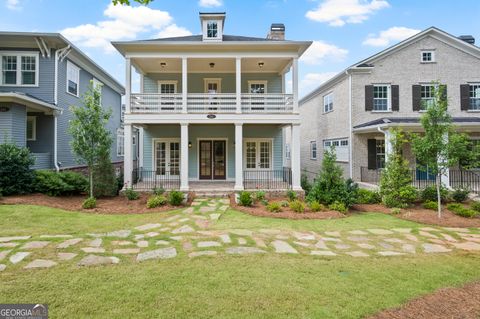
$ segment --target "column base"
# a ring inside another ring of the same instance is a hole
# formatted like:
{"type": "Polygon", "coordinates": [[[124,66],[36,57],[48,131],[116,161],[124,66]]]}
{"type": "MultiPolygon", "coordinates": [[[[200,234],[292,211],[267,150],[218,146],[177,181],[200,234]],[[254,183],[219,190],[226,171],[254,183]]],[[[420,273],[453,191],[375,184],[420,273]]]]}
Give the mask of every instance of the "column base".
{"type": "Polygon", "coordinates": [[[181,186],[179,190],[183,192],[188,192],[189,190],[189,186],[181,186]]]}
{"type": "Polygon", "coordinates": [[[244,187],[243,186],[235,185],[234,188],[235,191],[243,191],[244,189],[244,187]]]}
{"type": "Polygon", "coordinates": [[[303,191],[302,187],[300,186],[292,186],[292,190],[295,191],[303,191]]]}

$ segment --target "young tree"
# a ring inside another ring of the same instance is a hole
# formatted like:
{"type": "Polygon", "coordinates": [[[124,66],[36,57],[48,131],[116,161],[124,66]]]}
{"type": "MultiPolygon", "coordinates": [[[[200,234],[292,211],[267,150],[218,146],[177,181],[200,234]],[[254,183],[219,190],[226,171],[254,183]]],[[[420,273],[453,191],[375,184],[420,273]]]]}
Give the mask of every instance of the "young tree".
{"type": "Polygon", "coordinates": [[[101,94],[100,87],[93,87],[93,82],[92,80],[89,89],[82,98],[83,106],[71,106],[70,109],[74,117],[70,122],[69,132],[72,136],[71,147],[79,162],[84,162],[88,168],[90,186],[89,191],[90,197],[93,197],[93,172],[96,165],[103,159],[109,156],[112,143],[112,139],[109,130],[105,129],[111,114],[111,110],[104,110],[101,105],[101,94]]]}
{"type": "Polygon", "coordinates": [[[438,218],[442,217],[441,204],[441,195],[440,191],[441,185],[441,177],[446,174],[447,170],[451,167],[459,163],[460,160],[470,156],[466,153],[471,151],[471,143],[466,134],[457,133],[454,128],[450,114],[448,112],[448,102],[446,95],[445,87],[437,83],[433,83],[434,91],[434,97],[430,105],[425,105],[426,112],[422,116],[420,120],[424,133],[422,134],[412,134],[412,143],[413,151],[421,167],[436,176],[435,183],[437,192],[438,210],[438,218]]]}

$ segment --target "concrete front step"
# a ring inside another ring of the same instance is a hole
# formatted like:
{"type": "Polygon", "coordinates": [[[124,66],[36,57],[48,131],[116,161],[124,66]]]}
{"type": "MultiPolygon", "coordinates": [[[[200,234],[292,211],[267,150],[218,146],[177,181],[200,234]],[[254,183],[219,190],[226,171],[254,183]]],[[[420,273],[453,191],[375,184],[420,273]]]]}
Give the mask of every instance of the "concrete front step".
{"type": "Polygon", "coordinates": [[[195,197],[198,198],[229,198],[229,197],[232,192],[228,192],[218,191],[219,192],[213,191],[204,192],[200,191],[195,191],[195,197]]]}

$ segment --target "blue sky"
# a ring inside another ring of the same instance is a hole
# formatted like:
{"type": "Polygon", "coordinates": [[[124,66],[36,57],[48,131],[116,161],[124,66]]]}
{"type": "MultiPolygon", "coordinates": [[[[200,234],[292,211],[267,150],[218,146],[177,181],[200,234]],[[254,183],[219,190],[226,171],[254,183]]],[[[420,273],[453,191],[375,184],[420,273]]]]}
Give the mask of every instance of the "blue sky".
{"type": "Polygon", "coordinates": [[[147,8],[112,6],[109,0],[0,0],[0,30],[19,31],[61,32],[120,81],[124,84],[124,60],[108,43],[112,40],[129,40],[192,34],[198,34],[200,30],[198,11],[227,11],[225,33],[229,34],[265,37],[272,22],[285,22],[287,38],[293,40],[310,40],[315,42],[300,63],[300,81],[301,95],[305,94],[339,71],[429,26],[436,26],[454,35],[471,34],[480,42],[480,1],[474,0],[332,0],[155,0],[147,8]]]}

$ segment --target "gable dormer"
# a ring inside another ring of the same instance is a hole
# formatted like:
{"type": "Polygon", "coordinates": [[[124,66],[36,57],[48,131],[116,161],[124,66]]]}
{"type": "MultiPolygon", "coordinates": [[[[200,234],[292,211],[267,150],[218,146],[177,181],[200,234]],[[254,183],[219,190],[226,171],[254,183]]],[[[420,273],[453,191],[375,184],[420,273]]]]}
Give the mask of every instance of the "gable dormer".
{"type": "Polygon", "coordinates": [[[223,37],[224,23],[226,15],[224,11],[223,13],[200,13],[200,18],[202,30],[202,37],[203,41],[208,42],[217,42],[222,41],[223,37]]]}

